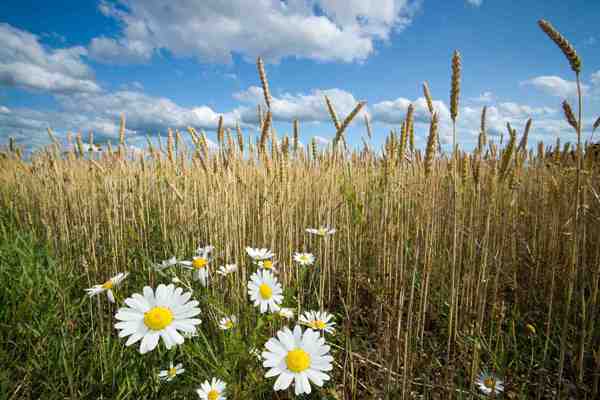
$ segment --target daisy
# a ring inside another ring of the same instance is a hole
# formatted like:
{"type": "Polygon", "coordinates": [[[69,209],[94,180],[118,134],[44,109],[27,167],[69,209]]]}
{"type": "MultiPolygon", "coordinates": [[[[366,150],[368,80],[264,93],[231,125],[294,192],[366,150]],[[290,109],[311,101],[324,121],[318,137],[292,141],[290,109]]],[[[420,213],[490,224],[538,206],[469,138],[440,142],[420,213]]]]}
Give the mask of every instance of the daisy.
{"type": "Polygon", "coordinates": [[[503,392],[504,388],[504,382],[496,376],[486,371],[482,371],[476,380],[475,383],[478,387],[480,391],[487,395],[494,393],[494,394],[503,392]]]}
{"type": "Polygon", "coordinates": [[[269,259],[274,257],[276,255],[268,249],[264,248],[256,248],[246,247],[245,249],[248,255],[256,261],[269,259]]]}
{"type": "Polygon", "coordinates": [[[307,227],[306,232],[320,236],[324,237],[328,235],[333,235],[336,231],[336,229],[331,229],[328,227],[324,227],[322,226],[317,229],[313,228],[308,228],[307,227]]]}
{"type": "Polygon", "coordinates": [[[176,375],[178,375],[184,372],[185,370],[182,364],[180,363],[174,366],[173,367],[173,362],[170,362],[170,364],[169,369],[165,370],[161,370],[159,373],[159,378],[164,381],[168,382],[174,379],[176,375]]]}
{"type": "Polygon", "coordinates": [[[154,264],[154,269],[158,271],[161,271],[174,265],[178,264],[176,257],[172,257],[169,259],[165,260],[160,263],[158,263],[154,264]]]}
{"type": "Polygon", "coordinates": [[[139,351],[142,355],[153,350],[158,344],[160,336],[168,349],[184,342],[184,337],[178,332],[195,332],[195,325],[201,324],[201,320],[193,317],[199,314],[198,301],[187,301],[193,296],[191,292],[183,293],[183,288],[176,288],[172,283],[167,286],[159,284],[155,292],[150,286],[143,287],[143,295],[135,293],[124,301],[128,307],[122,307],[116,312],[115,319],[122,321],[115,324],[115,328],[120,330],[119,337],[129,337],[125,345],[129,346],[141,340],[139,351]]]}
{"type": "Polygon", "coordinates": [[[252,275],[250,280],[248,283],[248,293],[255,306],[260,306],[260,313],[266,313],[269,308],[271,312],[275,312],[280,309],[279,305],[283,299],[283,292],[281,284],[277,282],[277,278],[269,271],[265,270],[259,270],[252,275]]]}
{"type": "Polygon", "coordinates": [[[335,322],[329,322],[334,316],[326,312],[316,311],[307,311],[299,318],[299,322],[310,327],[315,330],[323,331],[329,333],[333,333],[334,331],[335,322]]]}
{"type": "Polygon", "coordinates": [[[228,330],[233,328],[237,322],[237,319],[235,315],[230,315],[232,316],[222,318],[219,323],[219,328],[223,330],[228,330]]]}
{"type": "Polygon", "coordinates": [[[117,275],[109,279],[109,280],[102,284],[95,285],[91,288],[85,289],[85,290],[90,297],[94,296],[98,294],[106,291],[108,299],[111,303],[115,303],[115,299],[112,290],[115,286],[119,285],[128,275],[128,271],[117,275]]]}
{"type": "Polygon", "coordinates": [[[295,253],[293,257],[294,261],[303,266],[313,265],[315,259],[314,255],[310,253],[295,253]]]}
{"type": "Polygon", "coordinates": [[[217,272],[219,274],[223,276],[225,276],[238,271],[238,267],[237,264],[227,264],[223,266],[220,266],[217,272]]]}
{"type": "Polygon", "coordinates": [[[288,319],[293,319],[294,317],[294,313],[293,309],[284,307],[279,310],[279,313],[278,313],[280,317],[288,319]]]}
{"type": "Polygon", "coordinates": [[[269,369],[264,376],[268,378],[280,375],[274,383],[274,390],[286,390],[294,380],[295,395],[312,393],[309,380],[319,387],[330,378],[324,371],[331,371],[333,358],[329,353],[330,346],[326,345],[324,338],[320,337],[318,332],[308,329],[303,332],[301,326],[296,326],[292,332],[287,326],[277,332],[277,338],[270,338],[265,345],[266,349],[262,354],[264,360],[263,366],[269,369]]]}
{"type": "Polygon", "coordinates": [[[213,377],[211,383],[208,380],[202,383],[200,388],[196,390],[196,391],[201,400],[224,400],[227,398],[222,394],[226,387],[226,383],[221,380],[213,377]]]}
{"type": "Polygon", "coordinates": [[[266,259],[267,260],[262,260],[257,262],[258,267],[264,270],[269,270],[274,272],[275,273],[277,272],[277,268],[276,270],[275,265],[277,265],[277,261],[274,261],[266,259]]]}
{"type": "Polygon", "coordinates": [[[180,261],[179,263],[183,265],[186,268],[193,270],[193,280],[199,280],[203,286],[207,287],[209,274],[208,271],[208,264],[210,261],[206,252],[204,254],[193,257],[191,261],[180,261]]]}

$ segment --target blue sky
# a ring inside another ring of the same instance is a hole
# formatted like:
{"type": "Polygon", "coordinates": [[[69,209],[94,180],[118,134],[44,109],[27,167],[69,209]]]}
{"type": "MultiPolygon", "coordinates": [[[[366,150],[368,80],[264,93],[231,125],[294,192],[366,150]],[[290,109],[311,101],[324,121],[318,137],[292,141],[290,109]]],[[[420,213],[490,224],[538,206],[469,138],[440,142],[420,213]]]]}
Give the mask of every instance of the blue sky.
{"type": "MultiPolygon", "coordinates": [[[[489,133],[499,135],[508,121],[521,133],[526,120],[533,117],[532,141],[575,140],[575,136],[562,116],[561,103],[566,97],[575,106],[574,76],[559,49],[540,31],[536,20],[547,19],[573,43],[583,61],[584,107],[584,136],[589,137],[591,123],[600,115],[600,31],[597,24],[600,2],[594,1],[404,0],[318,0],[190,1],[129,0],[39,2],[22,0],[4,2],[0,12],[0,143],[5,143],[10,135],[29,150],[48,144],[46,128],[50,126],[63,141],[68,131],[94,132],[97,142],[117,141],[120,113],[127,115],[127,144],[143,147],[147,136],[165,135],[168,128],[183,130],[188,126],[204,129],[211,140],[220,114],[228,127],[239,121],[247,135],[256,135],[256,105],[263,101],[255,63],[257,55],[264,57],[273,100],[274,125],[279,137],[291,131],[291,120],[300,119],[302,143],[308,143],[315,135],[323,145],[335,134],[322,97],[328,94],[342,119],[360,99],[368,102],[363,112],[373,121],[373,146],[380,147],[390,129],[398,130],[409,103],[415,104],[417,145],[423,146],[428,129],[428,117],[420,85],[427,80],[441,119],[441,136],[446,143],[451,135],[449,114],[450,62],[454,49],[461,52],[463,69],[458,130],[460,146],[468,150],[475,144],[481,108],[487,104],[489,133]]],[[[361,117],[347,131],[348,142],[359,147],[366,130],[361,117]]]]}

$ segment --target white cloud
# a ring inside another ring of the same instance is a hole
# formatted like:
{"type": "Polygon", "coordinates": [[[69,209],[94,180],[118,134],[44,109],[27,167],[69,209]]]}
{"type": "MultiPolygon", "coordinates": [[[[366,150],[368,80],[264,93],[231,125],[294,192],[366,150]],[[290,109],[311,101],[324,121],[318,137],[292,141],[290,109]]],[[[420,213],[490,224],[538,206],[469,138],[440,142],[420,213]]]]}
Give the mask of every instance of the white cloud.
{"type": "MultiPolygon", "coordinates": [[[[520,83],[522,85],[530,85],[550,95],[565,98],[572,98],[577,96],[577,89],[576,82],[565,80],[557,76],[540,76],[520,83]]],[[[589,87],[582,84],[582,92],[585,93],[589,87]]]]}
{"type": "Polygon", "coordinates": [[[472,5],[473,6],[478,7],[482,5],[483,0],[466,0],[468,4],[472,5]]]}
{"type": "Polygon", "coordinates": [[[0,106],[0,113],[9,113],[10,111],[10,109],[4,106],[0,106]]]}
{"type": "MultiPolygon", "coordinates": [[[[334,107],[338,116],[340,122],[352,111],[359,101],[350,93],[340,89],[334,88],[332,89],[315,89],[309,94],[295,94],[285,93],[278,97],[272,97],[271,104],[271,108],[274,121],[279,121],[292,122],[295,118],[302,122],[329,122],[330,118],[324,98],[328,96],[334,107]]],[[[243,121],[249,123],[258,123],[256,105],[263,104],[264,108],[264,99],[262,89],[256,86],[252,86],[244,91],[236,93],[232,96],[237,100],[253,106],[240,108],[243,121]]],[[[361,120],[367,111],[365,106],[352,121],[361,120]]]]}
{"type": "Polygon", "coordinates": [[[153,97],[138,91],[131,91],[124,90],[111,93],[89,94],[79,94],[72,96],[57,96],[59,101],[67,111],[81,112],[99,116],[106,120],[118,120],[123,112],[126,117],[126,123],[129,128],[136,131],[140,134],[156,133],[170,127],[184,129],[188,126],[203,129],[216,129],[220,115],[223,115],[225,127],[235,127],[236,121],[240,119],[239,111],[234,111],[221,114],[206,106],[190,107],[181,107],[169,99],[162,97],[153,97]]]}
{"type": "Polygon", "coordinates": [[[600,85],[600,70],[599,70],[591,74],[591,81],[592,85],[596,86],[600,85]]]}
{"type": "Polygon", "coordinates": [[[177,56],[192,56],[204,61],[230,63],[234,52],[240,54],[253,62],[259,54],[269,61],[278,61],[284,57],[292,56],[323,61],[339,61],[348,62],[365,60],[374,50],[374,40],[387,40],[392,31],[400,31],[410,24],[415,11],[419,8],[421,0],[381,0],[376,3],[359,0],[291,0],[284,2],[278,0],[234,1],[207,0],[199,2],[173,0],[167,5],[157,0],[118,0],[120,7],[102,1],[99,9],[107,16],[118,20],[123,26],[123,31],[118,38],[101,37],[93,39],[90,45],[90,54],[100,61],[115,62],[146,62],[154,52],[165,49],[177,56]]]}
{"type": "Polygon", "coordinates": [[[495,97],[492,92],[488,91],[484,91],[481,95],[477,97],[472,98],[468,99],[473,102],[484,103],[488,103],[492,102],[495,98],[495,97]]]}
{"type": "Polygon", "coordinates": [[[39,42],[37,36],[13,27],[4,23],[0,23],[0,85],[18,87],[55,93],[96,92],[100,91],[100,87],[95,83],[92,71],[80,58],[88,53],[83,47],[77,47],[49,50],[44,49],[39,42]]]}
{"type": "Polygon", "coordinates": [[[325,146],[329,144],[331,140],[327,138],[320,136],[314,136],[314,138],[315,142],[319,145],[325,146]]]}

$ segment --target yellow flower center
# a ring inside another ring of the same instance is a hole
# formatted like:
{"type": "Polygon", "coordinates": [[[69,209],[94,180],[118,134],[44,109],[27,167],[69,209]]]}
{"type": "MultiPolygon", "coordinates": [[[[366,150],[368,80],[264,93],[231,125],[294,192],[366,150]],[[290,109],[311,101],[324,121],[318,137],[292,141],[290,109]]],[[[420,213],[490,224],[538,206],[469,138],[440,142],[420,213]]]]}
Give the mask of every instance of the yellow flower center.
{"type": "Polygon", "coordinates": [[[259,286],[259,292],[263,300],[269,300],[272,296],[272,288],[268,285],[264,283],[259,286]]]}
{"type": "Polygon", "coordinates": [[[169,377],[175,377],[177,373],[176,369],[175,367],[171,367],[168,372],[169,377]]]}
{"type": "Polygon", "coordinates": [[[228,329],[232,329],[234,325],[233,321],[231,320],[230,320],[225,323],[225,327],[228,329]]]}
{"type": "Polygon", "coordinates": [[[483,383],[488,388],[494,388],[495,386],[495,380],[493,378],[489,377],[485,379],[483,383]]]}
{"type": "Polygon", "coordinates": [[[528,324],[527,323],[526,328],[528,331],[530,335],[534,335],[536,334],[536,330],[534,326],[530,324],[528,324]]]}
{"type": "Polygon", "coordinates": [[[210,390],[207,397],[208,397],[208,400],[217,400],[219,396],[219,392],[217,390],[213,389],[211,390],[210,390]]]}
{"type": "Polygon", "coordinates": [[[320,320],[316,320],[311,323],[313,329],[324,330],[326,327],[326,325],[324,321],[320,320]]]}
{"type": "Polygon", "coordinates": [[[153,308],[144,314],[144,322],[146,326],[152,330],[157,331],[162,330],[171,324],[173,320],[173,313],[169,308],[157,306],[153,308]]]}
{"type": "Polygon", "coordinates": [[[113,287],[113,282],[110,280],[107,281],[101,285],[102,289],[108,290],[106,289],[112,289],[113,287]]]}
{"type": "Polygon", "coordinates": [[[262,267],[265,269],[272,269],[273,267],[273,262],[270,260],[264,260],[262,264],[262,267]]]}
{"type": "Polygon", "coordinates": [[[303,371],[309,368],[311,361],[309,354],[305,351],[299,348],[289,351],[286,357],[286,364],[288,369],[294,373],[298,373],[303,371]]]}
{"type": "Polygon", "coordinates": [[[306,263],[310,261],[309,256],[307,255],[301,255],[299,258],[301,262],[302,262],[306,263]]]}
{"type": "Polygon", "coordinates": [[[318,230],[318,234],[322,236],[324,236],[327,232],[325,228],[319,228],[318,230]]]}
{"type": "Polygon", "coordinates": [[[197,257],[199,258],[195,258],[192,262],[192,265],[194,268],[199,270],[200,269],[205,268],[208,262],[208,260],[204,258],[201,257],[197,257]]]}

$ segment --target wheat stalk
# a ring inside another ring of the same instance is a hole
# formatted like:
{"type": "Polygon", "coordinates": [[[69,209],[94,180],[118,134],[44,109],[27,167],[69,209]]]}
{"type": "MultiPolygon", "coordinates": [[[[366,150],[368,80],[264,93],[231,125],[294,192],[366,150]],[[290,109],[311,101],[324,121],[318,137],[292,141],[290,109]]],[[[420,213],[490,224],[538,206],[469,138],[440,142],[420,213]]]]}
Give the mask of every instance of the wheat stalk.
{"type": "Polygon", "coordinates": [[[271,106],[271,96],[269,91],[269,87],[266,74],[264,67],[264,65],[261,57],[257,57],[257,64],[259,76],[263,90],[264,98],[268,109],[270,110],[271,106]]]}
{"type": "Polygon", "coordinates": [[[542,30],[546,33],[548,37],[556,43],[556,44],[562,51],[568,60],[571,66],[572,70],[578,74],[581,72],[581,60],[577,54],[576,50],[574,48],[565,37],[552,26],[550,22],[542,19],[538,21],[538,24],[542,30]]]}
{"type": "Polygon", "coordinates": [[[434,112],[433,103],[430,91],[427,82],[424,82],[422,86],[423,86],[423,91],[426,101],[428,109],[432,116],[434,112]]]}

